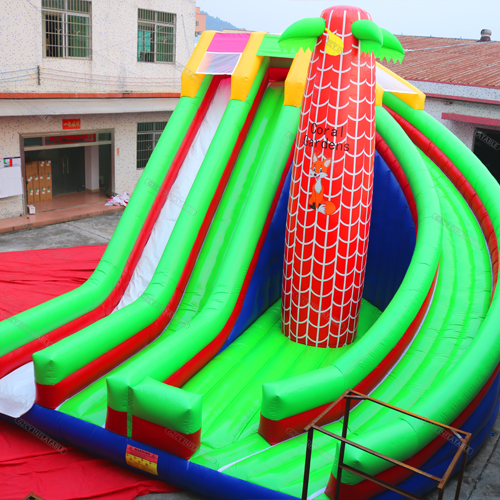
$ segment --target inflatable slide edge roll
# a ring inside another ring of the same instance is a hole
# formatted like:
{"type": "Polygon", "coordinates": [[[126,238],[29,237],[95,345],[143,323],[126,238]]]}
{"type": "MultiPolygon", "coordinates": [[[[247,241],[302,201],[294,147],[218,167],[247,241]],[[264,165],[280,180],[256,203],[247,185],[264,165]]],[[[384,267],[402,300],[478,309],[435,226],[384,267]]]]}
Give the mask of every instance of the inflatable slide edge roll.
{"type": "Polygon", "coordinates": [[[182,458],[189,459],[200,446],[200,442],[202,418],[202,396],[170,386],[147,377],[147,378],[132,388],[132,405],[127,424],[127,434],[131,438],[151,445],[169,452],[182,458]]]}
{"type": "MultiPolygon", "coordinates": [[[[363,338],[334,365],[301,375],[275,382],[269,382],[263,385],[259,433],[271,444],[287,439],[288,418],[303,414],[303,419],[297,419],[295,431],[301,432],[300,426],[307,425],[308,412],[330,403],[342,394],[347,388],[356,387],[381,363],[397,344],[420,312],[433,285],[438,267],[441,248],[442,227],[434,222],[431,215],[439,210],[439,202],[432,179],[416,149],[386,110],[376,107],[378,129],[393,151],[404,170],[414,194],[419,216],[419,233],[414,254],[407,273],[393,300],[376,323],[363,338]],[[364,353],[360,359],[361,348],[364,353]]],[[[371,380],[376,386],[377,380],[371,380]]],[[[365,391],[371,388],[365,387],[365,391]]]]}
{"type": "Polygon", "coordinates": [[[29,353],[45,348],[53,342],[46,335],[91,312],[105,301],[119,281],[127,264],[132,251],[165,177],[188,129],[200,106],[212,78],[207,77],[195,98],[181,98],[164,131],[138,183],[114,233],[94,273],[84,284],[74,290],[0,322],[0,357],[34,341],[29,353]],[[169,139],[164,139],[167,134],[169,139]]]}

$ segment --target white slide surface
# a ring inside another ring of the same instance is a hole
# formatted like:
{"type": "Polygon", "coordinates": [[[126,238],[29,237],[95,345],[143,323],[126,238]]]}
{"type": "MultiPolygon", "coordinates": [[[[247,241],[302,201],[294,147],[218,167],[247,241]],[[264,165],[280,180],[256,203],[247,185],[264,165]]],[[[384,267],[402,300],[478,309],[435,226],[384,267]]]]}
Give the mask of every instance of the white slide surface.
{"type": "Polygon", "coordinates": [[[177,178],[174,183],[153,229],[139,261],[134,271],[129,284],[121,300],[113,312],[122,308],[137,300],[147,287],[152,278],[192,186],[221,120],[230,98],[231,86],[229,77],[221,81],[198,132],[180,169],[177,178]]]}
{"type": "Polygon", "coordinates": [[[16,418],[30,410],[34,403],[36,394],[34,371],[34,366],[33,362],[29,362],[13,371],[0,380],[0,413],[16,418]]]}

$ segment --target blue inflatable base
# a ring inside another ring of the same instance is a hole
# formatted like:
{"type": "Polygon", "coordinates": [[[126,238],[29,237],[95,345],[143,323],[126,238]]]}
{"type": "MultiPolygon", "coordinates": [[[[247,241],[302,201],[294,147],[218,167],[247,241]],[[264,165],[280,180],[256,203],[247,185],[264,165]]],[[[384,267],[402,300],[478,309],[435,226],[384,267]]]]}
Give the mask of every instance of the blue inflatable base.
{"type": "MultiPolygon", "coordinates": [[[[148,473],[153,477],[158,477],[166,482],[195,493],[206,498],[217,500],[280,499],[285,500],[297,500],[297,498],[271,490],[188,461],[146,444],[116,434],[103,428],[57,411],[45,408],[35,404],[31,410],[22,416],[22,420],[56,440],[63,441],[126,466],[126,450],[128,445],[150,452],[158,456],[158,462],[157,466],[158,476],[148,473]]],[[[14,422],[16,420],[1,415],[6,420],[14,422]]]]}
{"type": "MultiPolygon", "coordinates": [[[[156,448],[116,434],[103,428],[57,411],[34,405],[30,411],[22,416],[22,420],[55,439],[63,441],[126,466],[126,450],[129,445],[158,455],[158,477],[167,482],[214,500],[282,499],[295,499],[299,498],[288,495],[245,481],[188,461],[156,448]]],[[[500,372],[476,409],[461,428],[472,434],[468,461],[475,455],[488,437],[496,419],[499,410],[500,372]]],[[[440,477],[444,474],[457,450],[457,446],[449,441],[420,469],[440,477]]],[[[415,474],[398,485],[405,490],[419,496],[424,495],[436,487],[436,482],[415,474]]],[[[376,500],[400,500],[402,496],[389,491],[375,497],[376,500]]],[[[2,415],[4,419],[12,422],[16,420],[2,415]]],[[[459,471],[459,463],[454,472],[459,471]]]]}

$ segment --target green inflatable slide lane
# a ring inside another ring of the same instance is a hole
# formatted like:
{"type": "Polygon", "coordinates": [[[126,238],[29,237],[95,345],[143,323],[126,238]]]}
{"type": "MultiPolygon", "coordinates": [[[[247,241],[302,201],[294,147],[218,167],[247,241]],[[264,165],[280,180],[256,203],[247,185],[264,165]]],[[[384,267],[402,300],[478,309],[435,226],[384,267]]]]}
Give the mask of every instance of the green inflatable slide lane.
{"type": "MultiPolygon", "coordinates": [[[[195,355],[222,330],[234,307],[258,242],[290,153],[300,112],[297,108],[283,106],[283,84],[270,84],[257,112],[201,251],[181,303],[169,326],[159,338],[136,356],[108,374],[107,381],[114,379],[139,382],[147,376],[162,382],[195,355]]],[[[106,411],[106,380],[102,378],[63,404],[60,410],[100,425],[104,423],[106,411]]],[[[122,407],[118,404],[112,407],[118,410],[122,407]]]]}
{"type": "Polygon", "coordinates": [[[212,76],[206,76],[195,98],[182,97],[170,119],[139,181],[101,260],[91,277],[79,288],[19,314],[0,323],[0,356],[10,352],[93,310],[105,300],[118,282],[123,270],[157,194],[157,192],[170,168],[173,160],[200,105],[212,80],[212,76]]]}
{"type": "MultiPolygon", "coordinates": [[[[462,369],[463,386],[457,388],[447,387],[455,396],[436,395],[470,356],[470,351],[478,342],[488,312],[491,289],[491,272],[488,251],[484,244],[478,249],[455,233],[447,230],[443,233],[439,275],[432,303],[421,328],[408,351],[389,376],[373,393],[374,397],[417,413],[435,418],[453,407],[452,400],[465,393],[472,399],[475,393],[468,393],[466,380],[469,370],[462,369]]],[[[248,435],[244,441],[248,459],[234,446],[220,449],[215,439],[192,458],[206,466],[222,468],[227,474],[300,497],[307,437],[303,435],[269,448],[256,437],[248,435]]],[[[405,422],[397,413],[363,402],[351,412],[348,438],[399,459],[407,458],[438,434],[433,426],[418,425],[419,421],[405,422]],[[393,438],[400,427],[404,431],[393,438]]],[[[439,201],[436,213],[458,227],[471,238],[483,243],[482,233],[473,214],[462,197],[440,170],[413,146],[406,141],[406,148],[416,151],[435,183],[439,201]]],[[[312,457],[309,496],[324,488],[338,454],[338,442],[316,432],[312,457]]],[[[377,128],[387,142],[403,141],[401,129],[385,111],[377,110],[377,128]]],[[[367,454],[356,454],[354,449],[345,456],[347,460],[371,474],[378,472],[388,465],[367,454]]],[[[416,165],[410,161],[414,156],[390,144],[410,181],[418,203],[419,189],[409,172],[416,165]]],[[[208,378],[215,365],[213,361],[185,386],[194,392],[193,383],[208,378]]],[[[342,423],[338,422],[325,427],[332,432],[341,433],[342,423]]],[[[359,481],[357,477],[343,474],[343,482],[353,484],[359,481]]],[[[250,330],[239,339],[245,344],[250,330]]],[[[204,429],[206,424],[204,400],[204,429]]],[[[434,217],[433,224],[441,225],[434,217]]],[[[324,494],[316,498],[327,499],[324,494]]]]}
{"type": "MultiPolygon", "coordinates": [[[[408,168],[405,172],[412,188],[417,206],[419,222],[417,239],[413,257],[401,286],[372,329],[343,356],[330,366],[278,381],[269,381],[263,385],[261,414],[271,420],[280,420],[316,408],[333,401],[349,388],[353,388],[378,366],[404,334],[419,311],[430,289],[437,270],[440,256],[442,226],[436,224],[432,217],[435,212],[439,210],[439,202],[433,181],[417,151],[405,148],[412,143],[401,130],[397,140],[392,140],[390,145],[393,152],[408,162],[408,168]],[[404,158],[406,150],[408,158],[404,158]]],[[[377,106],[377,121],[380,113],[388,113],[377,106]]]]}
{"type": "Polygon", "coordinates": [[[152,324],[166,308],[174,293],[208,209],[250,110],[267,69],[268,62],[264,59],[246,101],[230,100],[184,205],[190,210],[182,210],[148,287],[139,299],[96,323],[33,355],[36,383],[49,386],[56,384],[74,372],[98,358],[152,324]]]}
{"type": "MultiPolygon", "coordinates": [[[[321,349],[292,342],[281,333],[281,300],[268,310],[246,331],[226,349],[183,386],[186,391],[203,396],[203,423],[200,448],[190,460],[211,468],[221,468],[230,463],[269,447],[268,443],[256,432],[259,425],[263,383],[295,376],[330,365],[352,348],[353,344],[337,349],[321,349]]],[[[378,319],[381,312],[364,299],[361,306],[357,337],[361,339],[378,319]]]]}

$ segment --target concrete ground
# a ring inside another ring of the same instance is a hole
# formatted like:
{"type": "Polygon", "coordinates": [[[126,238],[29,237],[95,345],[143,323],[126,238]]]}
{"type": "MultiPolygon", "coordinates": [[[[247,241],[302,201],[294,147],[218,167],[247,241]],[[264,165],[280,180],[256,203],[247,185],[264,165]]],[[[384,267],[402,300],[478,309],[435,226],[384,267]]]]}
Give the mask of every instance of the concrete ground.
{"type": "Polygon", "coordinates": [[[98,245],[107,244],[111,238],[123,212],[115,213],[47,226],[16,231],[0,234],[0,252],[19,251],[26,250],[50,248],[59,248],[86,245],[98,245]]]}
{"type": "MultiPolygon", "coordinates": [[[[117,225],[122,212],[32,229],[0,234],[0,252],[17,251],[46,248],[54,248],[100,244],[106,244],[110,239],[117,225]]],[[[460,500],[500,500],[500,418],[499,416],[491,434],[482,448],[467,466],[460,496],[460,500]]],[[[153,494],[136,497],[142,500],[196,500],[204,498],[188,492],[163,494],[153,494]]],[[[455,490],[458,478],[454,477],[450,481],[445,491],[444,500],[451,500],[455,498],[455,490]]],[[[425,496],[424,500],[438,500],[438,493],[436,489],[433,493],[425,496]]]]}
{"type": "MultiPolygon", "coordinates": [[[[500,417],[499,415],[489,436],[481,448],[467,465],[461,489],[459,500],[500,500],[500,417]]],[[[458,476],[451,478],[446,488],[443,496],[443,500],[454,500],[458,476]]],[[[424,500],[438,500],[438,490],[434,490],[432,493],[424,497],[424,500]]]]}

